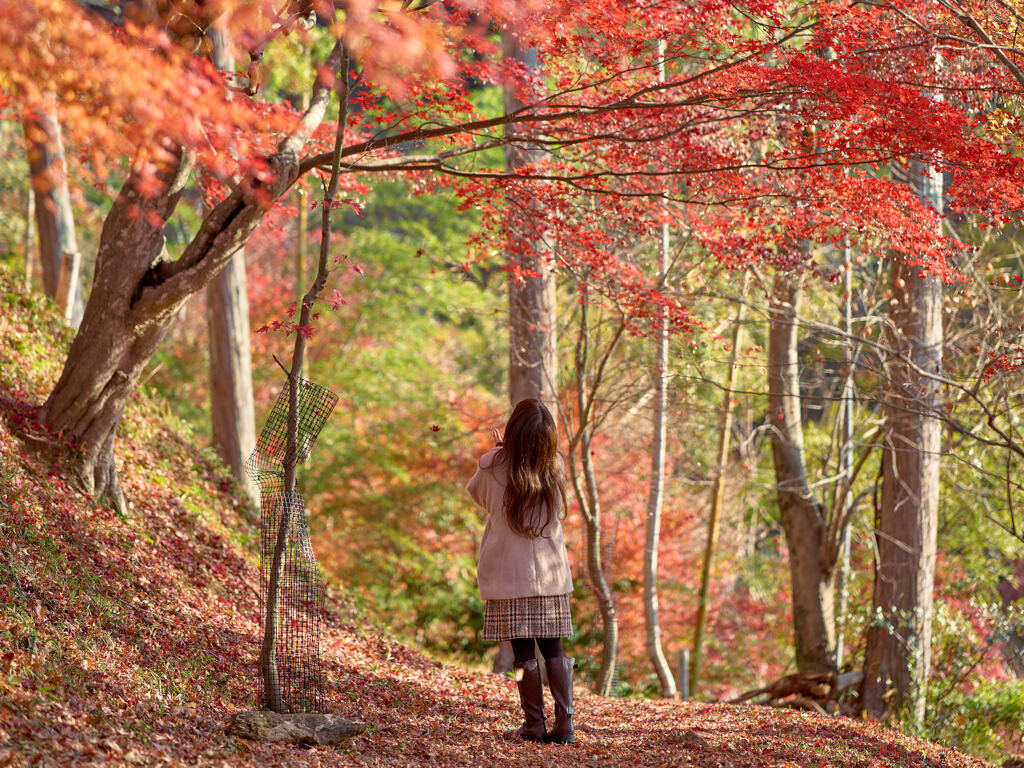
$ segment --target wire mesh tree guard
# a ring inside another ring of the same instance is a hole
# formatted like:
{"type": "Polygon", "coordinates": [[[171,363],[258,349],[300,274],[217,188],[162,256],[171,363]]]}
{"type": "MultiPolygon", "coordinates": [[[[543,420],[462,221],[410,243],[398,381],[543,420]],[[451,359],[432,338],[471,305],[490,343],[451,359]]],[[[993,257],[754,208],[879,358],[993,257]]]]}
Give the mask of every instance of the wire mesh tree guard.
{"type": "MultiPolygon", "coordinates": [[[[261,503],[261,549],[260,627],[266,627],[267,610],[276,611],[270,662],[281,701],[273,702],[261,671],[258,690],[258,705],[265,705],[280,712],[323,712],[325,703],[321,639],[325,594],[325,584],[310,541],[303,499],[297,490],[289,491],[286,486],[285,469],[290,386],[286,383],[269,414],[254,451],[246,463],[247,472],[259,486],[261,503]],[[279,579],[272,595],[274,559],[280,541],[281,545],[279,579]]],[[[295,463],[299,465],[307,459],[318,436],[338,400],[337,394],[298,377],[298,415],[295,463]]]]}

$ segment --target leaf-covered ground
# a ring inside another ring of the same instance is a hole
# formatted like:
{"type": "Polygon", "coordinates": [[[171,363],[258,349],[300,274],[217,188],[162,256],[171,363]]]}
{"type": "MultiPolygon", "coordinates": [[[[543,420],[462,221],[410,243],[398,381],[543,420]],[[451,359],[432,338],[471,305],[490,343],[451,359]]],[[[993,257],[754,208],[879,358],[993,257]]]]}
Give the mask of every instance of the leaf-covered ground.
{"type": "Polygon", "coordinates": [[[324,650],[332,711],[367,722],[371,729],[342,748],[298,748],[256,745],[228,737],[224,730],[233,712],[253,706],[258,631],[254,511],[236,499],[234,486],[213,457],[193,447],[188,431],[158,400],[139,394],[126,420],[118,449],[122,481],[132,505],[128,515],[119,518],[70,486],[53,465],[42,463],[19,435],[32,432],[32,410],[54,381],[68,337],[43,300],[21,295],[0,271],[0,723],[0,765],[393,766],[551,765],[556,766],[901,766],[939,767],[982,765],[962,755],[870,724],[756,707],[602,699],[577,690],[577,744],[566,747],[511,743],[500,738],[501,730],[518,724],[515,687],[508,679],[435,662],[385,637],[332,592],[324,650]]]}

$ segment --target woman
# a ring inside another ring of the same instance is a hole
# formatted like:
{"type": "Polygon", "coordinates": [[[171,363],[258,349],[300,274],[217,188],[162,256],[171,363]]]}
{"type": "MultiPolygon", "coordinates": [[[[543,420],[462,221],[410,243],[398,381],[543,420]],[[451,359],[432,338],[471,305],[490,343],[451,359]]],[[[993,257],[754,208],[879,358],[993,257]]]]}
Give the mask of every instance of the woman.
{"type": "Polygon", "coordinates": [[[510,641],[514,652],[517,685],[525,720],[522,726],[505,734],[533,742],[573,743],[573,659],[565,656],[560,638],[572,636],[569,596],[573,587],[560,516],[565,506],[564,471],[557,449],[557,427],[548,409],[538,399],[525,399],[516,405],[506,425],[504,438],[495,430],[496,446],[480,458],[478,469],[466,488],[473,500],[489,514],[480,546],[477,575],[481,596],[485,601],[484,640],[510,641]],[[539,647],[545,661],[548,680],[555,706],[555,722],[550,732],[546,732],[543,692],[535,647],[539,647]]]}

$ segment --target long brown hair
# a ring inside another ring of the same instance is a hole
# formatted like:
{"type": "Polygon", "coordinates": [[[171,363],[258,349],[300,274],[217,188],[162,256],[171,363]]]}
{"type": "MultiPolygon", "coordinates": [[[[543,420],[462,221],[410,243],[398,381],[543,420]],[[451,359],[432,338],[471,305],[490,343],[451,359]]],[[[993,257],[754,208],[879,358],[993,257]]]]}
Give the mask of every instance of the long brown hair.
{"type": "Polygon", "coordinates": [[[564,470],[557,448],[557,431],[555,422],[549,410],[538,399],[525,399],[517,403],[506,425],[501,455],[507,467],[508,477],[503,499],[503,506],[510,529],[532,539],[540,536],[558,510],[565,508],[564,470]]]}

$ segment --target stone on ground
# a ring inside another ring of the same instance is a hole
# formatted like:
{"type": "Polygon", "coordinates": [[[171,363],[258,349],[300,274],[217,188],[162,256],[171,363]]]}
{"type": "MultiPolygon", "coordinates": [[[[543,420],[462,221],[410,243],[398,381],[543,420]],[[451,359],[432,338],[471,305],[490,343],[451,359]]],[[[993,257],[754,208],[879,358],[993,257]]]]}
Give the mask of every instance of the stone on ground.
{"type": "Polygon", "coordinates": [[[267,711],[247,711],[236,714],[228,728],[228,733],[237,737],[258,741],[291,743],[297,745],[333,745],[366,731],[366,724],[330,714],[300,713],[284,714],[267,711]]]}

